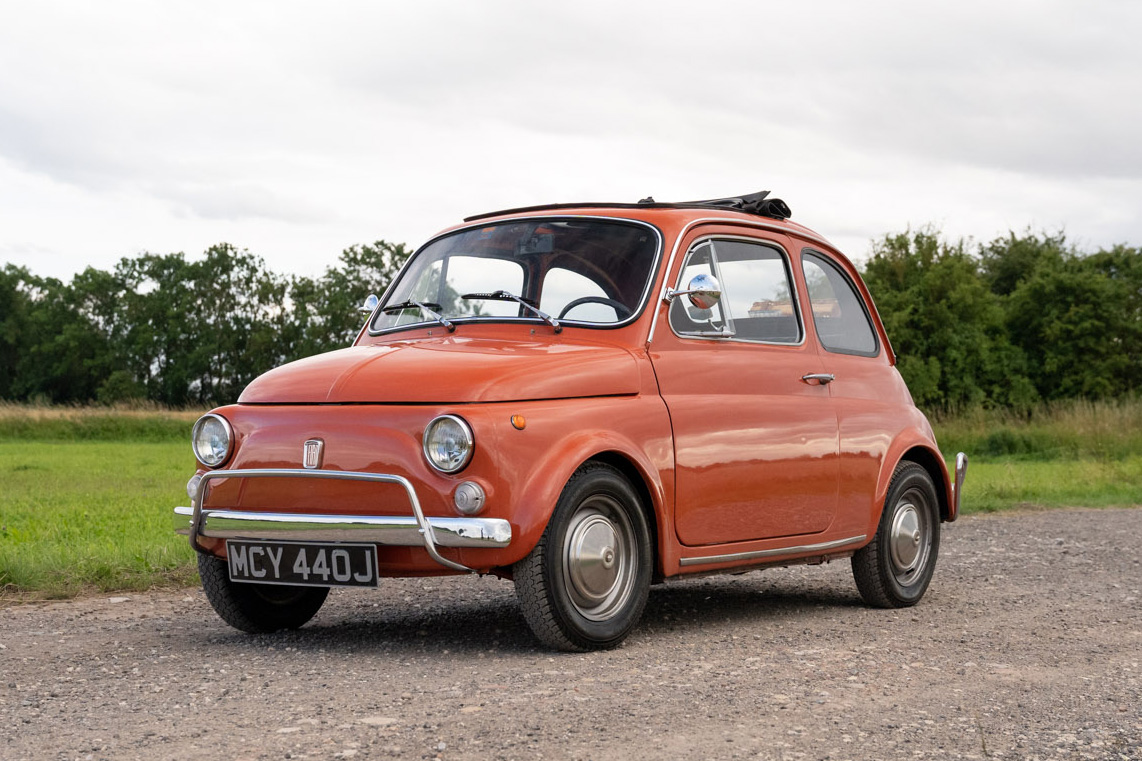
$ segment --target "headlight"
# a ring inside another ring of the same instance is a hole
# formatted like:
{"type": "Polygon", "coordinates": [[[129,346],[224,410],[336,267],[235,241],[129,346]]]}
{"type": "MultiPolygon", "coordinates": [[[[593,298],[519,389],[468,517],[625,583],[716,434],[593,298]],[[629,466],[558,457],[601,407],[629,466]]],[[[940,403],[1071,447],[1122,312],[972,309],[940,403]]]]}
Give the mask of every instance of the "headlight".
{"type": "Polygon", "coordinates": [[[427,459],[434,468],[445,473],[454,473],[464,468],[471,458],[474,448],[474,438],[470,427],[462,418],[452,415],[443,415],[433,420],[425,430],[423,438],[423,448],[427,459]]]}
{"type": "Polygon", "coordinates": [[[230,455],[233,441],[233,434],[231,426],[226,419],[214,413],[210,413],[202,417],[196,422],[192,431],[192,447],[195,455],[199,462],[208,467],[217,467],[224,463],[230,455]]]}

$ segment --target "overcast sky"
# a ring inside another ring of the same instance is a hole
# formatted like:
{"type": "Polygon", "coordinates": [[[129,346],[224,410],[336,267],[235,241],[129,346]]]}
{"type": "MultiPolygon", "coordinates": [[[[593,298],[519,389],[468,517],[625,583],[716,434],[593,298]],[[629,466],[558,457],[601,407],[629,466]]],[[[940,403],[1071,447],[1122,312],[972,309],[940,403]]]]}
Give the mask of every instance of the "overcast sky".
{"type": "Polygon", "coordinates": [[[1132,2],[685,2],[240,2],[41,2],[0,0],[0,260],[66,280],[89,265],[105,269],[143,251],[197,255],[223,240],[248,249],[279,273],[318,274],[348,245],[382,239],[415,245],[467,215],[511,206],[583,200],[690,200],[770,189],[791,204],[795,219],[821,232],[857,260],[867,255],[871,239],[925,224],[985,242],[1012,229],[1059,230],[1090,250],[1123,242],[1142,247],[1142,3],[1132,2]]]}

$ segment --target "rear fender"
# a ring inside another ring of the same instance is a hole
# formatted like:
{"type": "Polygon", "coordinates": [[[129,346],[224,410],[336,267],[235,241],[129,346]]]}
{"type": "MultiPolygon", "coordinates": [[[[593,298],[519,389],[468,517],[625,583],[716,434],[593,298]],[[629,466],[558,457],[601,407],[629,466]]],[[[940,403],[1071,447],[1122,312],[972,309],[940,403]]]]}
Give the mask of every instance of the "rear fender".
{"type": "Polygon", "coordinates": [[[871,538],[876,532],[892,477],[900,462],[907,460],[921,465],[929,474],[936,488],[941,521],[948,522],[956,520],[952,491],[952,483],[943,456],[933,444],[930,437],[918,431],[905,431],[895,440],[883,459],[866,535],[871,538]]]}

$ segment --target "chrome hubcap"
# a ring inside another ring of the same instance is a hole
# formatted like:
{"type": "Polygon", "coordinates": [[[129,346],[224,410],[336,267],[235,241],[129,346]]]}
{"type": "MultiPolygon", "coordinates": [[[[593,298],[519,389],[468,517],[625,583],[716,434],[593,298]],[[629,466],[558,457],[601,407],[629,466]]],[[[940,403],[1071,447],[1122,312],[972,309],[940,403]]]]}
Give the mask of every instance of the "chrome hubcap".
{"type": "Polygon", "coordinates": [[[604,620],[625,604],[630,595],[633,584],[634,554],[633,529],[624,511],[610,497],[598,496],[585,501],[573,518],[567,531],[563,555],[564,580],[573,605],[583,617],[593,620],[604,620]]]}
{"type": "Polygon", "coordinates": [[[891,524],[889,536],[889,550],[894,574],[900,583],[908,584],[921,572],[926,564],[931,545],[928,513],[908,499],[912,495],[908,494],[898,504],[891,524]]]}

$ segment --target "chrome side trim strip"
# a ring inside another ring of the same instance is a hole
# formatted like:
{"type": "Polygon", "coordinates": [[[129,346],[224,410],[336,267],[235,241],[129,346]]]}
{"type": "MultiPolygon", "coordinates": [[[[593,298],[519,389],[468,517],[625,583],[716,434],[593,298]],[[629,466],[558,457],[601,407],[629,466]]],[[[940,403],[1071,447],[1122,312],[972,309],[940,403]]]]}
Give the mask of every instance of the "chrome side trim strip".
{"type": "Polygon", "coordinates": [[[818,544],[786,547],[758,551],[709,556],[691,557],[685,557],[680,560],[680,566],[704,565],[727,562],[735,562],[762,559],[783,555],[788,555],[832,550],[860,542],[866,539],[867,534],[818,544]]]}
{"type": "MultiPolygon", "coordinates": [[[[424,543],[415,518],[411,516],[373,516],[273,513],[207,509],[203,511],[200,536],[233,539],[297,539],[302,532],[305,538],[317,541],[366,541],[389,546],[420,546],[424,543]]],[[[428,517],[439,547],[457,547],[495,548],[509,546],[511,539],[511,526],[507,520],[458,517],[428,517]]],[[[188,535],[194,508],[181,506],[174,509],[174,528],[176,533],[188,535]]]]}
{"type": "Polygon", "coordinates": [[[191,513],[188,532],[190,546],[197,552],[205,551],[199,546],[198,537],[204,534],[204,515],[211,511],[203,511],[203,502],[209,483],[214,480],[229,478],[320,478],[336,480],[346,480],[396,484],[403,488],[410,502],[421,544],[436,562],[451,569],[466,572],[476,572],[473,569],[443,557],[437,551],[438,542],[434,526],[425,516],[411,482],[407,479],[398,475],[348,471],[279,469],[238,469],[210,471],[204,474],[199,481],[195,496],[192,500],[191,513]]]}

